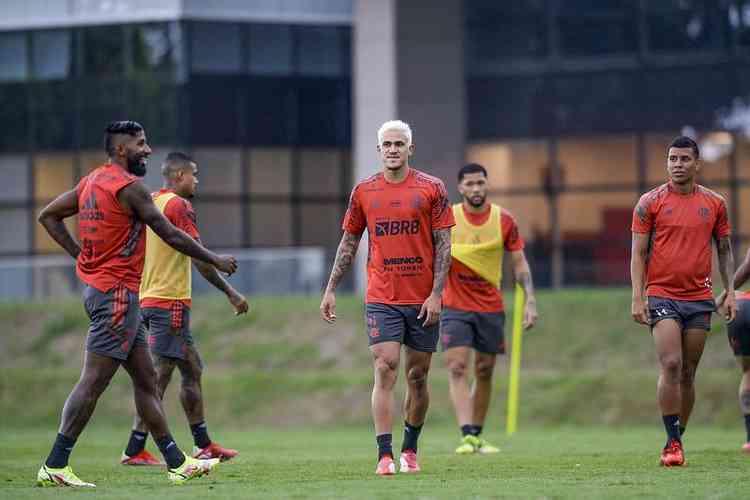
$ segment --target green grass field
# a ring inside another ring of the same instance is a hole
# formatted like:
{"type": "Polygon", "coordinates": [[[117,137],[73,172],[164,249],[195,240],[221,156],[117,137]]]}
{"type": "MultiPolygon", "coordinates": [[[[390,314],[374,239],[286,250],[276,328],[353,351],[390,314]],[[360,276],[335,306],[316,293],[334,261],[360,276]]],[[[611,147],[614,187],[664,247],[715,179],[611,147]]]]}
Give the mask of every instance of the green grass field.
{"type": "MultiPolygon", "coordinates": [[[[99,402],[94,417],[76,447],[72,462],[83,479],[100,484],[96,493],[47,491],[32,487],[36,472],[51,446],[63,402],[79,375],[87,321],[79,300],[67,299],[52,303],[2,304],[0,314],[4,330],[0,337],[0,499],[96,494],[96,498],[165,498],[210,495],[216,498],[396,498],[400,492],[410,498],[669,498],[747,498],[744,480],[750,467],[750,457],[739,453],[744,435],[736,398],[739,373],[727,343],[724,328],[717,316],[698,374],[696,407],[686,437],[687,469],[665,471],[656,465],[664,438],[655,398],[656,366],[650,334],[630,320],[630,292],[622,288],[539,292],[540,325],[524,337],[519,432],[511,441],[503,437],[508,359],[502,357],[497,367],[495,397],[488,419],[487,434],[504,449],[498,457],[457,457],[452,454],[458,438],[447,388],[447,373],[440,354],[436,354],[430,376],[431,405],[421,447],[423,473],[415,477],[375,478],[375,449],[369,405],[372,374],[363,326],[361,301],[353,297],[339,296],[337,325],[325,325],[318,317],[318,297],[251,297],[252,313],[236,318],[222,297],[195,298],[193,330],[206,364],[204,383],[210,432],[218,442],[241,449],[240,460],[223,465],[214,477],[180,489],[169,488],[163,471],[123,468],[115,465],[128,436],[133,410],[129,379],[120,372],[99,402]]],[[[191,444],[177,396],[179,384],[175,379],[166,396],[165,407],[173,432],[185,449],[191,444]]],[[[403,396],[403,379],[400,375],[396,398],[403,396]]],[[[395,444],[400,444],[400,429],[394,429],[395,444]]]]}
{"type": "MultiPolygon", "coordinates": [[[[96,427],[84,435],[71,461],[82,479],[98,483],[95,491],[65,491],[35,488],[33,479],[54,435],[50,430],[28,430],[6,435],[0,464],[0,498],[19,499],[69,496],[108,499],[150,498],[163,500],[175,498],[363,498],[576,498],[709,498],[714,499],[747,498],[747,474],[750,457],[740,454],[741,434],[708,428],[691,429],[686,437],[687,467],[667,469],[657,466],[659,449],[663,436],[658,427],[572,427],[525,429],[509,440],[496,431],[487,434],[503,448],[499,455],[459,457],[451,453],[457,443],[456,430],[443,425],[433,426],[426,424],[420,450],[423,471],[418,474],[381,478],[374,475],[374,445],[369,426],[268,428],[257,426],[241,432],[217,432],[223,442],[239,447],[242,454],[234,461],[225,463],[213,474],[178,488],[168,484],[164,469],[124,467],[117,464],[124,432],[96,427]]],[[[181,443],[190,443],[186,434],[178,433],[181,443]]]]}

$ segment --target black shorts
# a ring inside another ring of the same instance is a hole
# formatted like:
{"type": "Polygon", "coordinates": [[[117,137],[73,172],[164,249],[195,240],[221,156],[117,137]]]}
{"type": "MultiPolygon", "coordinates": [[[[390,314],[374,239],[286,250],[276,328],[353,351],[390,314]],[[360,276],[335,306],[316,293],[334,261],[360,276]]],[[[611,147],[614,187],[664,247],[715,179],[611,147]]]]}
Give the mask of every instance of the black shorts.
{"type": "Polygon", "coordinates": [[[149,333],[148,342],[151,352],[157,355],[170,358],[184,359],[189,346],[193,345],[194,341],[190,329],[190,309],[179,302],[174,302],[171,310],[163,308],[151,307],[142,309],[143,322],[149,333]]]}
{"type": "Polygon", "coordinates": [[[648,305],[651,318],[651,328],[660,321],[666,319],[673,319],[680,323],[682,330],[693,329],[699,329],[710,331],[711,327],[711,314],[716,311],[716,306],[714,300],[687,301],[658,297],[648,296],[648,305]]]}
{"type": "Polygon", "coordinates": [[[90,352],[123,361],[127,359],[133,347],[137,345],[146,345],[145,332],[141,319],[138,294],[130,291],[124,286],[116,287],[106,293],[87,285],[83,290],[84,307],[91,322],[86,342],[86,349],[90,352]]]}
{"type": "Polygon", "coordinates": [[[369,346],[388,341],[394,341],[405,345],[417,351],[426,352],[436,352],[439,335],[439,325],[436,324],[426,328],[422,326],[425,318],[417,319],[421,305],[394,305],[374,303],[367,303],[366,308],[366,324],[369,346]]]}
{"type": "Polygon", "coordinates": [[[440,323],[440,335],[443,351],[455,347],[463,346],[471,347],[477,351],[488,354],[505,354],[504,334],[505,312],[488,313],[463,311],[449,308],[443,308],[440,323]]]}
{"type": "Polygon", "coordinates": [[[733,351],[735,356],[750,356],[750,300],[742,300],[737,300],[738,309],[736,318],[732,322],[727,324],[727,332],[729,344],[733,351]]]}

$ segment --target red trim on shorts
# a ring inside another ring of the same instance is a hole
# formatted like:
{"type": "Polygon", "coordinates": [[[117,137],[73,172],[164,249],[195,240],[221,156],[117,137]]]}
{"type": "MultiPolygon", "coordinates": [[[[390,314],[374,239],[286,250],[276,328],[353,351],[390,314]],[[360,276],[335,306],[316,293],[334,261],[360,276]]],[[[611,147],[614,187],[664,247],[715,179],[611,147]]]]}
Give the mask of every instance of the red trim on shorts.
{"type": "Polygon", "coordinates": [[[114,289],[113,294],[112,323],[113,326],[119,326],[123,324],[125,319],[129,303],[128,298],[128,290],[124,285],[120,284],[114,289]]]}
{"type": "Polygon", "coordinates": [[[179,301],[173,301],[171,308],[171,327],[176,330],[182,329],[183,319],[183,311],[184,305],[179,301]]]}

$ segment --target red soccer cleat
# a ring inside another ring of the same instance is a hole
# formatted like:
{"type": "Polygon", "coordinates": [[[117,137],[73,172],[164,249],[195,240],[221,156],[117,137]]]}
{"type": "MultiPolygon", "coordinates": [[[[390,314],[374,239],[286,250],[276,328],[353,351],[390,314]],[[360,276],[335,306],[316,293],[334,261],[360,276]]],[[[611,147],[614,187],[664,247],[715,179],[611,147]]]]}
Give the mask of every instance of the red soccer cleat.
{"type": "Polygon", "coordinates": [[[400,458],[400,472],[405,473],[415,473],[421,470],[417,460],[417,455],[415,451],[410,449],[402,451],[400,458]]]}
{"type": "Polygon", "coordinates": [[[661,456],[660,462],[662,466],[668,467],[675,466],[683,466],[685,463],[683,448],[681,443],[675,439],[671,439],[663,450],[661,456]]]}
{"type": "Polygon", "coordinates": [[[383,476],[393,475],[396,473],[396,469],[394,461],[391,455],[387,454],[381,457],[378,462],[376,470],[376,474],[383,476]]]}
{"type": "Polygon", "coordinates": [[[149,452],[145,449],[140,452],[134,456],[130,457],[124,454],[122,455],[120,464],[124,465],[139,466],[161,466],[166,465],[160,461],[149,452]]]}
{"type": "Polygon", "coordinates": [[[745,453],[750,454],[750,442],[746,442],[742,447],[742,451],[745,453]]]}
{"type": "Polygon", "coordinates": [[[229,460],[237,456],[239,452],[233,449],[224,448],[213,442],[206,447],[201,449],[197,447],[194,447],[192,457],[198,459],[208,459],[217,458],[224,462],[229,460]]]}

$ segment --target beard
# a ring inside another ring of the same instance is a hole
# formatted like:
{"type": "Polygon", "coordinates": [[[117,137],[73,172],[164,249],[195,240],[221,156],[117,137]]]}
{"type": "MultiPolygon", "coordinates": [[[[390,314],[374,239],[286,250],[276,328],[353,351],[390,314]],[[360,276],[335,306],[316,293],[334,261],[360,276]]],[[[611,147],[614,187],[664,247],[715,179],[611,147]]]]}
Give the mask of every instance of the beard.
{"type": "Polygon", "coordinates": [[[147,171],[146,164],[141,162],[141,159],[145,159],[147,157],[139,156],[128,157],[127,164],[128,170],[130,173],[139,177],[144,177],[147,171]]]}
{"type": "Polygon", "coordinates": [[[467,202],[472,206],[476,208],[480,207],[484,204],[486,199],[486,195],[484,196],[476,196],[466,197],[467,202]]]}

